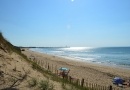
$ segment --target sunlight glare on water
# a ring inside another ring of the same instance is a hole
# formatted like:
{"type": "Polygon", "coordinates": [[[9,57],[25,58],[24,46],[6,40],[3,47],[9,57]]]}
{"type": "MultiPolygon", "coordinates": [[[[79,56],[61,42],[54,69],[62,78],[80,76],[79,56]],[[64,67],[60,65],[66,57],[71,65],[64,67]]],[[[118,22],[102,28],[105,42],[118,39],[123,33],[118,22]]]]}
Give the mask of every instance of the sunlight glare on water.
{"type": "Polygon", "coordinates": [[[64,50],[71,51],[84,51],[82,50],[92,49],[92,47],[71,47],[67,48],[63,48],[64,50]]]}

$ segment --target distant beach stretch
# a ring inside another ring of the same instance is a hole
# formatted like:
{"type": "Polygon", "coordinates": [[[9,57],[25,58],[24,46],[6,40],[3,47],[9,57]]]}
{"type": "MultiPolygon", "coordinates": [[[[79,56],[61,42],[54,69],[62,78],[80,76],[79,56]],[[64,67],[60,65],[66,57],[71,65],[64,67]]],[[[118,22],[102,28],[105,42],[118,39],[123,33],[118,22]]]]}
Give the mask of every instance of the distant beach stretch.
{"type": "MultiPolygon", "coordinates": [[[[63,58],[64,57],[63,54],[66,53],[66,55],[69,55],[73,57],[75,55],[79,55],[79,53],[75,53],[79,50],[82,52],[79,52],[84,54],[86,52],[86,54],[88,53],[87,51],[88,50],[93,48],[76,48],[78,49],[74,48],[34,48],[30,50],[28,49],[23,52],[25,54],[29,57],[31,58],[32,57],[34,58],[35,56],[35,60],[44,60],[46,62],[50,63],[50,65],[57,66],[57,68],[64,67],[69,68],[70,70],[69,75],[73,76],[75,78],[81,79],[83,78],[88,81],[88,82],[93,83],[100,85],[106,86],[113,85],[111,86],[116,87],[116,85],[114,85],[112,81],[114,77],[120,77],[124,79],[129,79],[130,77],[130,70],[128,69],[117,67],[112,67],[98,64],[89,62],[84,63],[84,60],[83,62],[77,59],[72,60],[72,57],[71,59],[63,58]],[[61,53],[63,57],[59,57],[58,54],[59,53],[61,53]],[[39,53],[34,51],[45,52],[43,53],[39,53]],[[86,49],[85,50],[85,51],[82,50],[86,49]],[[64,49],[64,53],[63,51],[64,49]],[[73,51],[73,55],[72,53],[73,51]]],[[[116,52],[111,52],[113,53],[108,52],[111,56],[112,54],[116,56],[117,55],[116,52]]],[[[122,52],[121,51],[117,57],[121,55],[121,52],[122,54],[122,58],[125,52],[122,52]]],[[[104,48],[106,51],[112,48],[104,48]]],[[[89,53],[95,53],[97,55],[96,53],[98,52],[94,51],[96,52],[92,51],[94,52],[90,52],[89,53]]],[[[100,54],[101,54],[100,49],[97,49],[100,54]]],[[[106,54],[104,50],[104,57],[106,56],[105,53],[106,54]]],[[[91,55],[89,54],[88,56],[90,59],[91,55]],[[90,57],[89,56],[90,55],[90,57]]],[[[129,90],[129,87],[128,89],[125,90],[129,90]]],[[[124,51],[126,50],[121,50],[124,51]]],[[[125,57],[128,58],[130,57],[125,57]]],[[[86,57],[85,55],[84,57],[86,57]]],[[[103,59],[102,57],[101,59],[103,59]]],[[[93,55],[94,57],[94,54],[93,55]]]]}

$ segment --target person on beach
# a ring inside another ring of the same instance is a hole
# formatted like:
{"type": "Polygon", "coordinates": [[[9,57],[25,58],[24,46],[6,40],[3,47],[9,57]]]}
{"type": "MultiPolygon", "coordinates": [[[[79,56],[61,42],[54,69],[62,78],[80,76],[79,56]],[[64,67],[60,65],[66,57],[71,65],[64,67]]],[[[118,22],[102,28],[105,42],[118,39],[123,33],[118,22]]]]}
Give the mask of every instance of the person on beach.
{"type": "Polygon", "coordinates": [[[70,70],[71,69],[64,68],[62,67],[58,70],[60,70],[59,76],[60,74],[63,78],[67,77],[70,70]]]}
{"type": "Polygon", "coordinates": [[[63,80],[65,78],[66,74],[65,70],[63,70],[62,74],[63,80]]]}

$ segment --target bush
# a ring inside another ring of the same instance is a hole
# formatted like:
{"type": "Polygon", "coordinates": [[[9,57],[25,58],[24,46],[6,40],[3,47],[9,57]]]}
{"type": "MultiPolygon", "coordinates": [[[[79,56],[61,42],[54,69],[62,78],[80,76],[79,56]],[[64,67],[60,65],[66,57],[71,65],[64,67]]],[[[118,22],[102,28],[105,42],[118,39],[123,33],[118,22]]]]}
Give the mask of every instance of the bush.
{"type": "Polygon", "coordinates": [[[35,78],[33,78],[29,81],[28,82],[29,87],[33,87],[37,86],[38,82],[37,84],[37,79],[35,78]]]}
{"type": "Polygon", "coordinates": [[[41,80],[39,83],[39,89],[42,90],[54,90],[54,85],[50,83],[48,82],[50,81],[44,80],[46,81],[41,80]]]}

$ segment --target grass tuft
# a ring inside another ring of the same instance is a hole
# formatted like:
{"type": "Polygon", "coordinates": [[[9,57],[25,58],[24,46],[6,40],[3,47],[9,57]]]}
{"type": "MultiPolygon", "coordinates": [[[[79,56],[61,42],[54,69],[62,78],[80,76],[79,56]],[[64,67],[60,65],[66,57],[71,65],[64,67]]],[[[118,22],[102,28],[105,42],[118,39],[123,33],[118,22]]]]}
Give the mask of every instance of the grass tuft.
{"type": "Polygon", "coordinates": [[[38,83],[36,78],[32,78],[32,79],[28,81],[28,85],[29,87],[33,87],[37,86],[38,83]]]}
{"type": "Polygon", "coordinates": [[[49,80],[44,80],[46,81],[41,80],[39,83],[39,89],[42,90],[54,90],[54,85],[50,83],[49,84],[49,80]]]}

